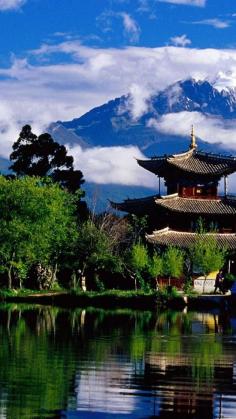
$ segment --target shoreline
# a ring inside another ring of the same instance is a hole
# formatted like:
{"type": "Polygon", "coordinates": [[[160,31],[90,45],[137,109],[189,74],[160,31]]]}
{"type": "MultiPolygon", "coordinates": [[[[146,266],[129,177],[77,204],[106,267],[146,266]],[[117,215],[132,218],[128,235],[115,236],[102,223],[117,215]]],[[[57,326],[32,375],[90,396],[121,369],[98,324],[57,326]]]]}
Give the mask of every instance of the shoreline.
{"type": "Polygon", "coordinates": [[[210,308],[227,308],[232,306],[233,297],[230,295],[224,295],[216,294],[189,296],[183,294],[173,297],[159,295],[156,292],[152,293],[113,291],[100,293],[90,292],[77,293],[63,291],[35,292],[28,292],[28,293],[16,295],[1,295],[1,301],[4,302],[25,303],[34,304],[51,305],[65,308],[86,307],[93,306],[99,308],[120,308],[143,309],[155,309],[158,307],[165,308],[182,309],[187,308],[196,310],[210,308]]]}

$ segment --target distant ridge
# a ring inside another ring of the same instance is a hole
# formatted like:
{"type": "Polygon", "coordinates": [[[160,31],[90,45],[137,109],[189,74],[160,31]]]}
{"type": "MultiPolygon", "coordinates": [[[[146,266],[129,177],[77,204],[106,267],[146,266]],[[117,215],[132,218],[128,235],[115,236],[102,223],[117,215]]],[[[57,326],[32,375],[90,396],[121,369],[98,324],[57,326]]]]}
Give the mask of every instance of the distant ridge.
{"type": "MultiPolygon", "coordinates": [[[[181,136],[169,135],[160,132],[155,128],[146,125],[151,118],[155,118],[158,122],[158,118],[169,113],[176,113],[185,111],[192,112],[199,112],[209,117],[214,116],[229,120],[236,118],[236,93],[235,89],[227,89],[219,91],[207,81],[197,81],[193,79],[189,79],[184,81],[180,81],[151,97],[147,104],[147,109],[140,118],[132,118],[132,99],[129,95],[114,99],[105,104],[95,108],[78,118],[65,122],[59,121],[50,125],[49,128],[55,139],[62,143],[66,143],[72,146],[79,145],[83,148],[99,146],[115,146],[136,145],[148,156],[155,154],[178,152],[185,149],[188,143],[188,139],[181,136]]],[[[200,141],[199,146],[204,150],[211,151],[224,150],[221,144],[211,144],[200,141]]],[[[186,124],[186,132],[189,128],[186,124]]]]}
{"type": "MultiPolygon", "coordinates": [[[[225,120],[227,124],[234,120],[236,124],[236,89],[219,90],[207,81],[197,81],[193,79],[178,82],[150,97],[145,110],[139,118],[132,116],[133,104],[131,95],[122,96],[91,110],[82,116],[69,121],[60,121],[50,124],[49,130],[57,141],[72,147],[79,145],[83,149],[88,149],[96,147],[108,147],[133,145],[138,147],[148,158],[162,154],[175,154],[187,149],[189,145],[190,126],[186,120],[186,137],[166,134],[158,130],[158,123],[155,128],[148,123],[153,117],[157,122],[164,116],[170,113],[189,112],[197,112],[208,118],[216,118],[220,121],[225,120]]],[[[91,203],[99,186],[99,192],[97,210],[103,210],[107,208],[109,198],[115,201],[126,199],[127,197],[134,198],[156,193],[155,189],[146,190],[142,187],[135,187],[107,184],[98,186],[94,184],[85,182],[87,197],[91,203]]],[[[230,149],[219,142],[212,144],[197,138],[198,150],[223,154],[235,154],[235,151],[230,149]]],[[[196,134],[199,134],[196,125],[196,134]]]]}

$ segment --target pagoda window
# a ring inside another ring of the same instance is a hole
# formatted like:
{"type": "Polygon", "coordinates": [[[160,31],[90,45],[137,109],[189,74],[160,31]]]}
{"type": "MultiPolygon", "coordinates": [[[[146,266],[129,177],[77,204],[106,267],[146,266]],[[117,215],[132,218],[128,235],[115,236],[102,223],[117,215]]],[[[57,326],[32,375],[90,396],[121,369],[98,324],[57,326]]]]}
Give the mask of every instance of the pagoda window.
{"type": "Polygon", "coordinates": [[[194,185],[196,186],[190,185],[192,186],[186,185],[180,185],[178,191],[179,191],[179,195],[183,197],[194,197],[209,198],[213,199],[217,197],[217,186],[215,185],[194,185]]]}

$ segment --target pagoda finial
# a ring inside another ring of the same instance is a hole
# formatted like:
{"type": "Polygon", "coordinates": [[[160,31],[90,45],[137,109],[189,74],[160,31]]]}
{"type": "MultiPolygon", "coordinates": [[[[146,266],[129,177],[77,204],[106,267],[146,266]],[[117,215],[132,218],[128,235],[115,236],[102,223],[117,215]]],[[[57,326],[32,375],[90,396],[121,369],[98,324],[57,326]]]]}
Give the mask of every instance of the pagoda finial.
{"type": "Polygon", "coordinates": [[[195,149],[197,147],[195,134],[194,131],[194,127],[192,124],[191,134],[191,138],[190,147],[188,148],[192,149],[195,149]]]}

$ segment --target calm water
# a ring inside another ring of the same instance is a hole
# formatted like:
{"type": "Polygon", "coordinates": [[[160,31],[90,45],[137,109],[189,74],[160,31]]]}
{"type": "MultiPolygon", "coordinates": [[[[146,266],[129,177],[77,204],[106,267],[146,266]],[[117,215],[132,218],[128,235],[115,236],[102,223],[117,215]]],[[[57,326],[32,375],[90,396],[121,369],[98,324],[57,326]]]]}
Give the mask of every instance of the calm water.
{"type": "Polygon", "coordinates": [[[169,311],[163,313],[130,311],[126,310],[106,311],[94,309],[69,311],[55,308],[13,305],[0,306],[0,418],[150,418],[236,418],[236,319],[227,314],[185,313],[169,311]]]}

